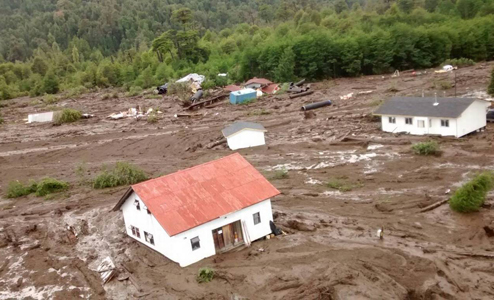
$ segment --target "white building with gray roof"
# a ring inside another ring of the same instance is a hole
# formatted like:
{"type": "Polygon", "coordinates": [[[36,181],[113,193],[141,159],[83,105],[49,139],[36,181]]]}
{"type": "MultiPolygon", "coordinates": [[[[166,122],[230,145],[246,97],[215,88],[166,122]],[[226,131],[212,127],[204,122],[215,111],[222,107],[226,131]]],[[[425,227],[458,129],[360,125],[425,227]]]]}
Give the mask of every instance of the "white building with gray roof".
{"type": "Polygon", "coordinates": [[[241,121],[237,121],[222,130],[223,135],[227,140],[228,145],[231,150],[254,147],[258,146],[265,145],[265,139],[264,134],[266,130],[263,125],[257,123],[241,121]]]}
{"type": "Polygon", "coordinates": [[[470,98],[447,98],[425,97],[394,97],[378,108],[373,114],[381,116],[382,122],[382,131],[395,133],[404,132],[415,135],[433,135],[461,137],[467,134],[486,127],[486,112],[490,104],[486,101],[470,98]]]}

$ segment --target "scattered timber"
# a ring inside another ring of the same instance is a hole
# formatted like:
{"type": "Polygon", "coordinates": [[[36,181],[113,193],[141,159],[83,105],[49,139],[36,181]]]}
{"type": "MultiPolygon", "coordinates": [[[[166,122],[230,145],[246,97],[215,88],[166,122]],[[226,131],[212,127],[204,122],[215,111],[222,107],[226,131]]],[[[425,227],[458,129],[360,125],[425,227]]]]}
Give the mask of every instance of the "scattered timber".
{"type": "Polygon", "coordinates": [[[210,105],[211,105],[219,101],[228,96],[228,94],[222,94],[212,98],[201,101],[193,104],[184,109],[187,110],[192,110],[198,108],[204,107],[210,105]]]}
{"type": "Polygon", "coordinates": [[[307,92],[297,93],[299,94],[290,95],[289,98],[292,99],[305,96],[310,95],[314,93],[314,91],[305,91],[307,92]]]}
{"type": "Polygon", "coordinates": [[[228,141],[224,138],[223,138],[219,140],[211,143],[206,146],[207,149],[211,149],[215,147],[226,143],[228,141]]]}
{"type": "Polygon", "coordinates": [[[378,88],[374,87],[369,87],[363,86],[365,87],[352,87],[352,89],[361,90],[375,90],[378,88]]]}
{"type": "Polygon", "coordinates": [[[450,199],[444,199],[446,200],[442,200],[428,206],[420,210],[421,213],[429,211],[434,209],[446,203],[450,199]]]}

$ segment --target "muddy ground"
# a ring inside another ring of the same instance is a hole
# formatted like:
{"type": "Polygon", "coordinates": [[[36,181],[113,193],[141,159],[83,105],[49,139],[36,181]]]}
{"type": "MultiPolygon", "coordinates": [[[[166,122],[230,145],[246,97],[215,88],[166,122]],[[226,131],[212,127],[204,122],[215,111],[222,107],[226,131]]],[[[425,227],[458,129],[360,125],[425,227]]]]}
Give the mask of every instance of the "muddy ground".
{"type": "MultiPolygon", "coordinates": [[[[432,137],[441,145],[442,156],[417,157],[410,150],[410,144],[430,138],[383,133],[378,122],[370,114],[380,102],[394,95],[455,95],[455,86],[442,91],[455,81],[452,74],[438,75],[428,69],[427,74],[415,77],[405,74],[397,78],[374,76],[313,83],[314,95],[291,100],[285,95],[268,96],[248,105],[234,106],[226,102],[214,108],[197,110],[192,118],[174,118],[183,109],[170,97],[155,99],[149,96],[106,98],[103,91],[60,101],[55,107],[70,107],[94,114],[94,118],[60,126],[48,124],[24,124],[28,113],[52,110],[36,99],[24,98],[2,102],[1,112],[5,121],[0,127],[0,257],[0,299],[407,299],[494,299],[494,234],[484,226],[494,226],[494,195],[490,194],[486,206],[478,213],[463,215],[452,212],[447,204],[422,214],[422,208],[449,197],[448,190],[453,191],[478,171],[494,167],[494,124],[489,124],[486,130],[460,139],[432,137]],[[221,138],[221,129],[235,120],[260,121],[267,129],[267,146],[239,151],[283,193],[273,199],[275,222],[286,231],[286,235],[253,243],[251,247],[205,259],[185,269],[126,236],[121,213],[110,211],[128,187],[94,190],[87,182],[105,166],[122,160],[140,166],[151,176],[159,176],[231,154],[224,144],[208,149],[207,145],[221,138]],[[16,199],[6,199],[4,191],[11,180],[28,181],[46,176],[67,180],[72,185],[68,191],[44,198],[32,195],[16,199]],[[105,119],[108,115],[137,105],[160,108],[163,113],[157,123],[127,119],[115,121],[105,119]],[[104,286],[94,269],[109,255],[121,273],[104,286]],[[300,110],[301,105],[325,99],[332,99],[335,105],[312,111],[316,114],[305,115],[300,110]],[[211,283],[196,283],[197,269],[208,266],[217,270],[217,276],[211,283]],[[341,101],[339,96],[366,90],[374,92],[341,101]],[[344,191],[328,188],[327,182],[344,182],[344,191]],[[277,179],[275,170],[288,169],[288,178],[277,179]],[[383,225],[385,232],[383,241],[377,238],[376,232],[383,225]]],[[[493,63],[458,69],[456,93],[460,95],[485,90],[493,63]]]]}

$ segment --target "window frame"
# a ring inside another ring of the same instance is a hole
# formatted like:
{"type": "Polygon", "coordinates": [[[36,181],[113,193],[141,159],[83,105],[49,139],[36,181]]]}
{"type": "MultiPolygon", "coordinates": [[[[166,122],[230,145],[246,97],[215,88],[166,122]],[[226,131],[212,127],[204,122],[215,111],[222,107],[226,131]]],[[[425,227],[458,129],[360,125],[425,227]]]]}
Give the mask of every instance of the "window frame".
{"type": "Polygon", "coordinates": [[[256,225],[261,223],[261,219],[260,212],[257,212],[253,214],[253,219],[254,225],[256,225]],[[257,220],[256,218],[257,216],[257,220]]]}
{"type": "Polygon", "coordinates": [[[449,125],[449,119],[441,119],[441,127],[445,127],[447,128],[451,127],[449,125]]]}
{"type": "Polygon", "coordinates": [[[144,232],[145,241],[152,245],[155,245],[154,240],[154,236],[151,234],[145,231],[144,232]]]}
{"type": "Polygon", "coordinates": [[[413,118],[409,117],[406,117],[405,120],[405,124],[408,125],[413,125],[413,118]],[[407,122],[410,121],[410,123],[407,122]]]}
{"type": "Polygon", "coordinates": [[[134,205],[136,208],[136,209],[140,211],[141,210],[140,206],[140,202],[137,198],[136,200],[135,198],[134,205]]]}
{"type": "Polygon", "coordinates": [[[197,250],[201,248],[200,245],[200,240],[199,236],[197,236],[195,237],[190,239],[192,251],[193,251],[197,250]],[[197,242],[197,246],[195,247],[194,248],[194,244],[196,244],[197,242]]]}
{"type": "Polygon", "coordinates": [[[136,227],[132,225],[131,226],[130,224],[131,228],[132,235],[140,239],[141,238],[140,233],[140,232],[139,228],[136,227]]]}
{"type": "Polygon", "coordinates": [[[417,120],[417,127],[420,128],[426,128],[425,120],[417,120]],[[422,124],[422,126],[419,125],[422,124]]]}
{"type": "Polygon", "coordinates": [[[396,124],[396,117],[388,117],[388,122],[391,124],[396,124]]]}

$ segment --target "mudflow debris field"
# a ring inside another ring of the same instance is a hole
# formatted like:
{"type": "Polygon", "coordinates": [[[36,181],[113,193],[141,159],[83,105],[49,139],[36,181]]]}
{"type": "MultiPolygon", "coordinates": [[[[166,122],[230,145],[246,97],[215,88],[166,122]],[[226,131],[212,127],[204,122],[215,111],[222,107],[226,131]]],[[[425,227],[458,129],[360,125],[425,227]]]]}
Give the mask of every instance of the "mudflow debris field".
{"type": "MultiPolygon", "coordinates": [[[[486,131],[472,134],[461,139],[432,137],[441,146],[442,156],[420,157],[411,153],[410,144],[431,138],[386,133],[380,132],[380,123],[369,114],[383,101],[394,95],[442,95],[443,90],[435,90],[438,80],[454,82],[450,75],[439,75],[430,70],[425,75],[414,77],[404,74],[397,78],[374,76],[312,83],[313,95],[292,99],[286,94],[263,97],[251,104],[234,106],[226,101],[214,107],[184,112],[171,95],[159,100],[144,96],[103,99],[101,92],[60,101],[56,106],[79,109],[96,117],[58,126],[47,124],[25,124],[26,114],[48,111],[43,105],[24,98],[3,102],[2,114],[5,121],[0,128],[0,256],[0,299],[304,299],[494,299],[494,214],[489,206],[494,203],[493,193],[488,196],[487,205],[478,213],[463,215],[452,212],[447,204],[425,212],[420,211],[427,206],[451,196],[446,191],[453,191],[478,171],[494,167],[494,124],[488,124],[486,131]],[[208,258],[184,268],[126,236],[121,213],[110,211],[128,187],[95,190],[88,183],[105,165],[110,166],[119,161],[129,162],[142,168],[151,176],[161,176],[233,153],[223,144],[212,147],[221,137],[221,129],[237,120],[259,122],[267,128],[266,146],[238,151],[282,192],[272,200],[275,223],[289,234],[253,243],[250,247],[208,258]],[[27,196],[8,200],[5,194],[8,183],[14,180],[37,180],[47,175],[70,182],[69,190],[46,197],[27,196]],[[131,119],[109,120],[105,116],[137,106],[158,107],[163,113],[155,124],[131,119]],[[96,267],[109,256],[120,273],[103,286],[96,267]],[[211,267],[217,272],[212,282],[198,284],[195,278],[200,267],[211,267]],[[334,105],[303,113],[300,109],[303,104],[332,99],[334,105]],[[385,237],[380,241],[375,232],[382,226],[385,237]],[[354,96],[343,101],[339,98],[352,92],[354,96]],[[189,113],[190,117],[174,117],[181,113],[189,113]],[[356,94],[367,89],[374,92],[356,94]],[[276,176],[286,170],[287,176],[276,176]]],[[[459,96],[486,89],[492,64],[458,69],[456,91],[459,96]]],[[[455,88],[444,91],[449,96],[454,95],[455,88]]]]}

